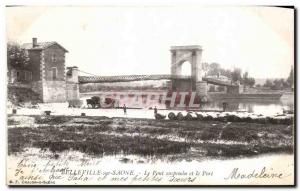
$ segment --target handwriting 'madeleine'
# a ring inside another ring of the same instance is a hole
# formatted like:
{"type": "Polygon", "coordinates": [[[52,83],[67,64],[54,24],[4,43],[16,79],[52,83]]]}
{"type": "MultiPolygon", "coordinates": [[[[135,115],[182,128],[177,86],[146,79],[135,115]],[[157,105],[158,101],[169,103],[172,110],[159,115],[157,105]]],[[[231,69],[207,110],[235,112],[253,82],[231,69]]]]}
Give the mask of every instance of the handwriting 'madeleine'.
{"type": "Polygon", "coordinates": [[[223,178],[226,180],[233,179],[244,179],[261,178],[266,178],[264,179],[275,178],[282,179],[283,177],[283,173],[274,172],[270,172],[266,170],[266,167],[264,167],[258,171],[254,170],[250,173],[241,173],[239,168],[234,168],[227,177],[223,178]]]}

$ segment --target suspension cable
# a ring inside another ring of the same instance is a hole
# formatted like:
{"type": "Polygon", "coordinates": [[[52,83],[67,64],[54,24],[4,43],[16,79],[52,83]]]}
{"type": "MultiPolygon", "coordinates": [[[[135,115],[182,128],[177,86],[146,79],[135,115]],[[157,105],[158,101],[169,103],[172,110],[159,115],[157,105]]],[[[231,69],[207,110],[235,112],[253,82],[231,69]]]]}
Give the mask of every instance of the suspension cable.
{"type": "Polygon", "coordinates": [[[78,70],[80,72],[91,75],[95,76],[99,76],[98,75],[92,74],[84,71],[78,70]]]}

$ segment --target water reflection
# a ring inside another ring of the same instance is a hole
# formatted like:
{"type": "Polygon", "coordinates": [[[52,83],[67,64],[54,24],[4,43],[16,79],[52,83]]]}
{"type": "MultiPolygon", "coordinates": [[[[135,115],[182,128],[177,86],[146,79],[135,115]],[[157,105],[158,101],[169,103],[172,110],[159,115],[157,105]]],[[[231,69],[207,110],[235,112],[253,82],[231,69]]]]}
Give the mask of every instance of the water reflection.
{"type": "Polygon", "coordinates": [[[255,100],[257,99],[251,100],[233,100],[227,99],[225,100],[216,100],[209,103],[203,104],[201,105],[201,109],[204,110],[223,110],[223,102],[227,103],[226,106],[226,111],[242,111],[259,114],[266,115],[271,115],[279,113],[279,114],[283,113],[283,110],[294,110],[294,103],[292,102],[286,102],[283,100],[255,100]]]}

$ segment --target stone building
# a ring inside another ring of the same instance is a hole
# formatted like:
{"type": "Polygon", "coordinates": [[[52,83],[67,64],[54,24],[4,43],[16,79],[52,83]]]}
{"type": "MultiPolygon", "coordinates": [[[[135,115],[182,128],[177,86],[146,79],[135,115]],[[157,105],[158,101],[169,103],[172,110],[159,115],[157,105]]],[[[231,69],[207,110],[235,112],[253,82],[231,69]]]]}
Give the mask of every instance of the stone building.
{"type": "Polygon", "coordinates": [[[22,45],[22,48],[26,49],[28,53],[29,61],[29,66],[31,73],[31,89],[35,92],[39,94],[42,101],[47,103],[52,102],[66,102],[66,87],[65,64],[65,55],[68,51],[66,49],[56,42],[37,42],[37,38],[33,38],[32,43],[26,43],[22,45]]]}
{"type": "Polygon", "coordinates": [[[23,88],[34,92],[39,96],[39,100],[45,103],[74,102],[79,102],[78,72],[77,67],[68,67],[68,72],[66,77],[65,55],[68,51],[62,46],[56,42],[38,42],[37,38],[33,38],[31,43],[24,43],[21,48],[25,50],[29,60],[29,63],[21,68],[11,67],[8,68],[8,88],[13,89],[15,94],[19,94],[17,89],[23,88]]]}

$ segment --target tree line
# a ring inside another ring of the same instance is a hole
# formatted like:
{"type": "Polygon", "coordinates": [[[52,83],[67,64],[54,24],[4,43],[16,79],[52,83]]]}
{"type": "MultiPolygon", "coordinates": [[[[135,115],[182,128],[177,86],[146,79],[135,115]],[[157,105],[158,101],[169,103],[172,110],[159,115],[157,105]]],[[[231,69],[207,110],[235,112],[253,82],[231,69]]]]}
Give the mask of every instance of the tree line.
{"type": "Polygon", "coordinates": [[[281,90],[286,89],[293,88],[294,84],[294,68],[292,67],[289,74],[288,78],[284,79],[285,78],[270,80],[272,79],[267,79],[266,81],[263,85],[263,87],[265,87],[269,88],[273,90],[281,90]]]}

